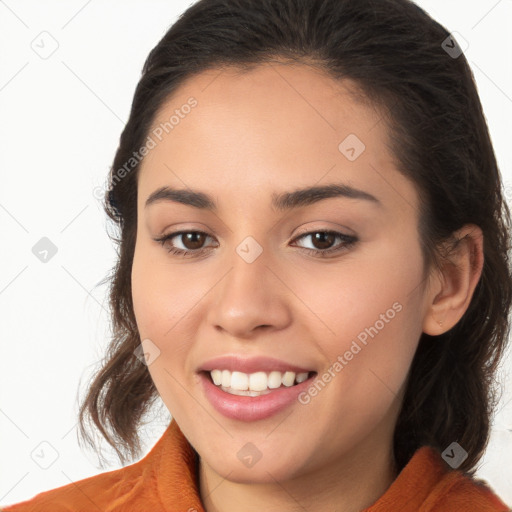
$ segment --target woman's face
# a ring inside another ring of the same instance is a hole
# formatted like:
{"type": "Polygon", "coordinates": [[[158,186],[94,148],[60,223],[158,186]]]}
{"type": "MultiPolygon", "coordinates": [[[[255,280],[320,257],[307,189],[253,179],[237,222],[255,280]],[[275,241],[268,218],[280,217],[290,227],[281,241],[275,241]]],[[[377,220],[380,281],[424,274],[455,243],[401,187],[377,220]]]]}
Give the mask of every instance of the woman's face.
{"type": "Polygon", "coordinates": [[[207,467],[235,482],[267,482],[292,478],[329,466],[341,472],[344,462],[388,457],[406,379],[427,312],[418,231],[418,198],[412,183],[398,173],[386,143],[387,129],[376,110],[355,101],[344,86],[308,66],[264,64],[244,74],[228,69],[207,71],[188,80],[160,111],[153,126],[138,181],[138,227],[132,274],[133,308],[152,378],[168,409],[207,467]],[[146,204],[151,195],[163,186],[182,195],[163,194],[146,204]],[[235,389],[249,385],[264,395],[253,397],[235,389]],[[335,184],[330,193],[296,191],[335,184]],[[213,374],[225,388],[213,383],[209,370],[221,370],[213,374]],[[154,239],[184,231],[162,243],[154,239]],[[173,249],[190,251],[186,257],[168,251],[173,249]]]}

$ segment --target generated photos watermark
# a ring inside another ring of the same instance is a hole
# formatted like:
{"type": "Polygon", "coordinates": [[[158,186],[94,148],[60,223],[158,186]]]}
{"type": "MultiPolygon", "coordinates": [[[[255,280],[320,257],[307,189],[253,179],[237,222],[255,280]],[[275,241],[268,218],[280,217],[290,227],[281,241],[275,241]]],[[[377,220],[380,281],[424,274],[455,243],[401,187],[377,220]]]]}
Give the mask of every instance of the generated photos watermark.
{"type": "Polygon", "coordinates": [[[318,375],[307,389],[299,394],[297,398],[299,402],[304,405],[309,404],[314,397],[335,377],[343,370],[356,355],[360,353],[363,348],[368,345],[369,337],[373,340],[388,323],[395,318],[396,314],[402,311],[403,307],[399,302],[395,302],[385,313],[381,313],[378,320],[375,321],[373,325],[362,330],[352,342],[349,348],[343,354],[338,356],[334,362],[322,375],[318,375]]]}

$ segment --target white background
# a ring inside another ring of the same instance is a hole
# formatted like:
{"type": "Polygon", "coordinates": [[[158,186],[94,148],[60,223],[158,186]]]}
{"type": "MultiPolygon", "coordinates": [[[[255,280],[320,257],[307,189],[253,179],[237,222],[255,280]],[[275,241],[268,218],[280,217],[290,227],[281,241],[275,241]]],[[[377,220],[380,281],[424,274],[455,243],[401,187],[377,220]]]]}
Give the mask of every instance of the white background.
{"type": "MultiPolygon", "coordinates": [[[[77,443],[77,392],[81,395],[108,342],[109,323],[106,285],[98,285],[115,262],[115,252],[106,230],[106,220],[93,190],[104,185],[146,56],[190,2],[185,0],[104,2],[95,0],[52,1],[0,0],[0,106],[1,176],[0,195],[0,296],[2,357],[0,361],[0,505],[10,504],[100,472],[120,467],[112,456],[109,468],[99,469],[94,453],[82,451],[77,443]],[[32,247],[43,237],[48,237],[59,249],[51,260],[44,264],[32,254],[32,247]],[[46,48],[59,44],[56,52],[44,60],[32,49],[43,36],[46,48]],[[53,453],[59,456],[47,470],[35,463],[50,462],[53,453]]],[[[417,3],[451,31],[458,32],[469,44],[465,53],[474,72],[510,203],[512,198],[512,154],[510,142],[512,110],[512,41],[510,33],[512,1],[422,0],[417,3]]],[[[508,504],[512,503],[512,384],[509,358],[505,366],[509,374],[502,377],[506,389],[494,425],[490,444],[478,472],[508,504]]],[[[145,446],[146,453],[161,435],[169,418],[164,409],[146,431],[145,446]]]]}

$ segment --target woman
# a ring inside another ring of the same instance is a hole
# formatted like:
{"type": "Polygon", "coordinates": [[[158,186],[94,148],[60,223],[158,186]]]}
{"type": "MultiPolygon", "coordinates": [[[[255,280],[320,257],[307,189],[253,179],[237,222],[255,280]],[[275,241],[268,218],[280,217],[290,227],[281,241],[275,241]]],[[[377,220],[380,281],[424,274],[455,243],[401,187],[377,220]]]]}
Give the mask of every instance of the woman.
{"type": "Polygon", "coordinates": [[[159,396],[174,419],[149,454],[136,463],[47,492],[3,510],[188,510],[225,512],[230,510],[505,511],[508,506],[484,483],[474,478],[475,468],[486,447],[493,408],[493,377],[507,342],[512,291],[509,251],[510,213],[501,193],[501,179],[470,68],[454,38],[417,6],[406,0],[201,0],[188,9],[149,54],[111,170],[105,210],[119,228],[120,253],[111,288],[114,334],[105,363],[91,384],[80,411],[82,435],[92,443],[87,424],[90,419],[125,462],[141,454],[137,431],[144,414],[159,396]]]}

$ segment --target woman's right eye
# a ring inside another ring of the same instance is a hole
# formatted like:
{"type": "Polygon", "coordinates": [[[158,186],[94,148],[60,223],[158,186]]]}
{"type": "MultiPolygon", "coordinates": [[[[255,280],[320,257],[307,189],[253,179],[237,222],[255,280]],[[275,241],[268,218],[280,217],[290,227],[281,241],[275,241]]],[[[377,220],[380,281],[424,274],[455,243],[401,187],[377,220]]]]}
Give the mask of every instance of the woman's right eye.
{"type": "Polygon", "coordinates": [[[187,256],[196,256],[204,254],[209,249],[201,247],[193,247],[197,245],[201,246],[205,238],[213,238],[206,233],[199,231],[179,231],[177,232],[171,233],[155,239],[155,241],[161,243],[161,245],[167,248],[168,252],[176,255],[187,256]],[[181,239],[181,243],[184,247],[183,249],[174,246],[174,243],[170,248],[165,246],[174,238],[181,239]],[[188,235],[185,237],[182,235],[188,235]]]}

